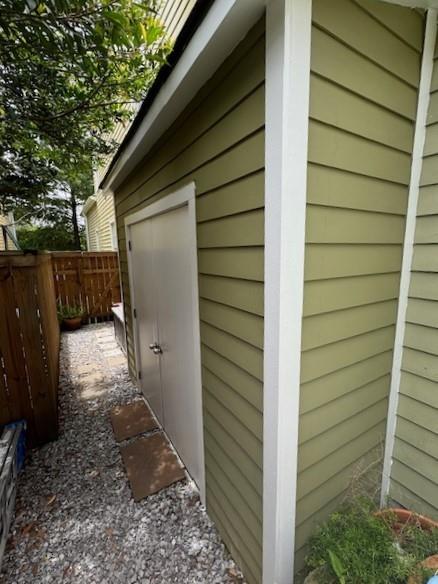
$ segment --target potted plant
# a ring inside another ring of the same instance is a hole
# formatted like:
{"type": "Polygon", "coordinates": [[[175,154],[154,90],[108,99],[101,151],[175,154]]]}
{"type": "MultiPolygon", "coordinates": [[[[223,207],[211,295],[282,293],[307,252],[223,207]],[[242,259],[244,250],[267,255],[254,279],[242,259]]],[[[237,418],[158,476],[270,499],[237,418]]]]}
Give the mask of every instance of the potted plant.
{"type": "Polygon", "coordinates": [[[381,518],[390,524],[392,529],[399,532],[409,525],[416,525],[422,529],[431,531],[432,530],[438,528],[438,523],[427,517],[416,513],[410,510],[401,508],[387,508],[375,512],[376,516],[381,518]]]}
{"type": "Polygon", "coordinates": [[[73,331],[79,329],[82,324],[82,319],[84,315],[84,311],[81,306],[69,305],[60,305],[58,308],[58,318],[62,326],[66,330],[73,331]]]}
{"type": "Polygon", "coordinates": [[[427,518],[411,512],[388,509],[376,512],[374,504],[371,500],[361,498],[348,503],[337,512],[331,515],[327,522],[320,527],[310,542],[310,552],[307,558],[308,567],[312,570],[304,584],[407,584],[424,584],[435,574],[438,546],[438,525],[427,518]]]}

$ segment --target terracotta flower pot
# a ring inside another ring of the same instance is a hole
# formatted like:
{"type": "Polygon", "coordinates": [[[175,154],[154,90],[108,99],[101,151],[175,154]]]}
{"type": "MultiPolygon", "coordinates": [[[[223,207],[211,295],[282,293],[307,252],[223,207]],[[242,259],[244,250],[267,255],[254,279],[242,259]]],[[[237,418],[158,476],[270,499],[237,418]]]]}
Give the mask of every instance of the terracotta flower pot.
{"type": "Polygon", "coordinates": [[[396,531],[400,531],[403,527],[405,525],[409,523],[414,524],[419,524],[423,530],[430,530],[434,528],[438,528],[438,523],[425,516],[416,513],[412,511],[400,508],[391,508],[387,509],[384,509],[375,513],[375,517],[380,517],[385,520],[392,521],[395,517],[395,521],[392,528],[396,531]]]}
{"type": "MultiPolygon", "coordinates": [[[[434,571],[438,571],[438,555],[434,555],[427,558],[419,564],[419,568],[420,567],[434,571]]],[[[423,579],[419,576],[411,576],[408,581],[408,584],[423,584],[423,579]]]]}
{"type": "Polygon", "coordinates": [[[72,331],[76,330],[80,328],[82,324],[82,318],[81,316],[73,318],[65,319],[63,321],[64,328],[67,330],[72,331]]]}

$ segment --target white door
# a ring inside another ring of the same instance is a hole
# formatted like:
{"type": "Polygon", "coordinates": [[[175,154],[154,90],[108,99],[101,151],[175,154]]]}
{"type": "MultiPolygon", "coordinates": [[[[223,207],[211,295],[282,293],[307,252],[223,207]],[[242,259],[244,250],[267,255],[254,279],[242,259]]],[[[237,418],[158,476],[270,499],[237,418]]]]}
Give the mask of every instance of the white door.
{"type": "Polygon", "coordinates": [[[141,365],[143,391],[192,477],[200,486],[201,482],[203,460],[202,451],[202,408],[196,356],[196,333],[195,328],[198,324],[197,304],[194,300],[193,247],[195,243],[192,232],[191,218],[187,204],[133,224],[130,231],[133,275],[141,365]]]}
{"type": "Polygon", "coordinates": [[[138,351],[140,382],[143,393],[161,424],[164,425],[160,369],[160,364],[154,353],[149,348],[158,338],[156,311],[156,298],[154,272],[152,221],[146,220],[141,223],[134,224],[131,228],[131,244],[132,248],[131,261],[131,268],[135,277],[134,281],[135,289],[135,310],[136,316],[134,320],[138,331],[138,351]]]}

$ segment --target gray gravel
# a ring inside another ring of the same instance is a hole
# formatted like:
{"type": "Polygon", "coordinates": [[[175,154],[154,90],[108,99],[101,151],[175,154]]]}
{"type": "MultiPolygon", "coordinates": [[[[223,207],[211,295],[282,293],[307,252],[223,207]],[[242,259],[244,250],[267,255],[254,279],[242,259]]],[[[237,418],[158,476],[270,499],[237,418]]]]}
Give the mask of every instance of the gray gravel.
{"type": "Polygon", "coordinates": [[[109,410],[116,405],[128,402],[139,395],[128,377],[125,365],[114,365],[118,352],[109,336],[112,330],[112,324],[90,325],[74,333],[64,333],[62,339],[60,405],[60,436],[57,441],[29,454],[25,470],[20,475],[15,521],[13,525],[0,579],[1,583],[87,583],[198,584],[241,583],[243,579],[222,543],[217,531],[207,515],[192,484],[185,480],[139,503],[133,501],[109,419],[109,410]],[[92,373],[93,364],[100,369],[92,373]]]}

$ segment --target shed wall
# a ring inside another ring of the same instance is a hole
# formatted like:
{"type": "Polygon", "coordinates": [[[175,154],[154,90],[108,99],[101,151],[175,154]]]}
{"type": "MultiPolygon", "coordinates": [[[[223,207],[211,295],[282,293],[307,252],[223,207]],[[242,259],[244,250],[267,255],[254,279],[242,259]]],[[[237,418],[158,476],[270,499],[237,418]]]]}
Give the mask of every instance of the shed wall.
{"type": "Polygon", "coordinates": [[[314,528],[339,504],[360,461],[372,461],[384,437],[392,360],[406,210],[424,26],[422,16],[416,11],[372,0],[313,0],[310,113],[303,336],[302,341],[302,379],[300,409],[296,547],[298,568],[303,565],[307,540],[314,528]]]}
{"type": "Polygon", "coordinates": [[[390,497],[404,506],[438,519],[438,307],[438,47],[435,52],[435,58],[425,141],[423,167],[417,213],[414,252],[408,303],[396,431],[391,474],[390,497]]]}
{"type": "Polygon", "coordinates": [[[123,290],[126,307],[129,364],[131,373],[135,377],[135,367],[124,221],[127,216],[190,182],[195,181],[199,277],[207,509],[219,529],[224,540],[243,570],[249,583],[261,582],[262,544],[262,441],[264,201],[264,24],[261,21],[206,84],[190,105],[117,192],[115,196],[123,290]]]}

